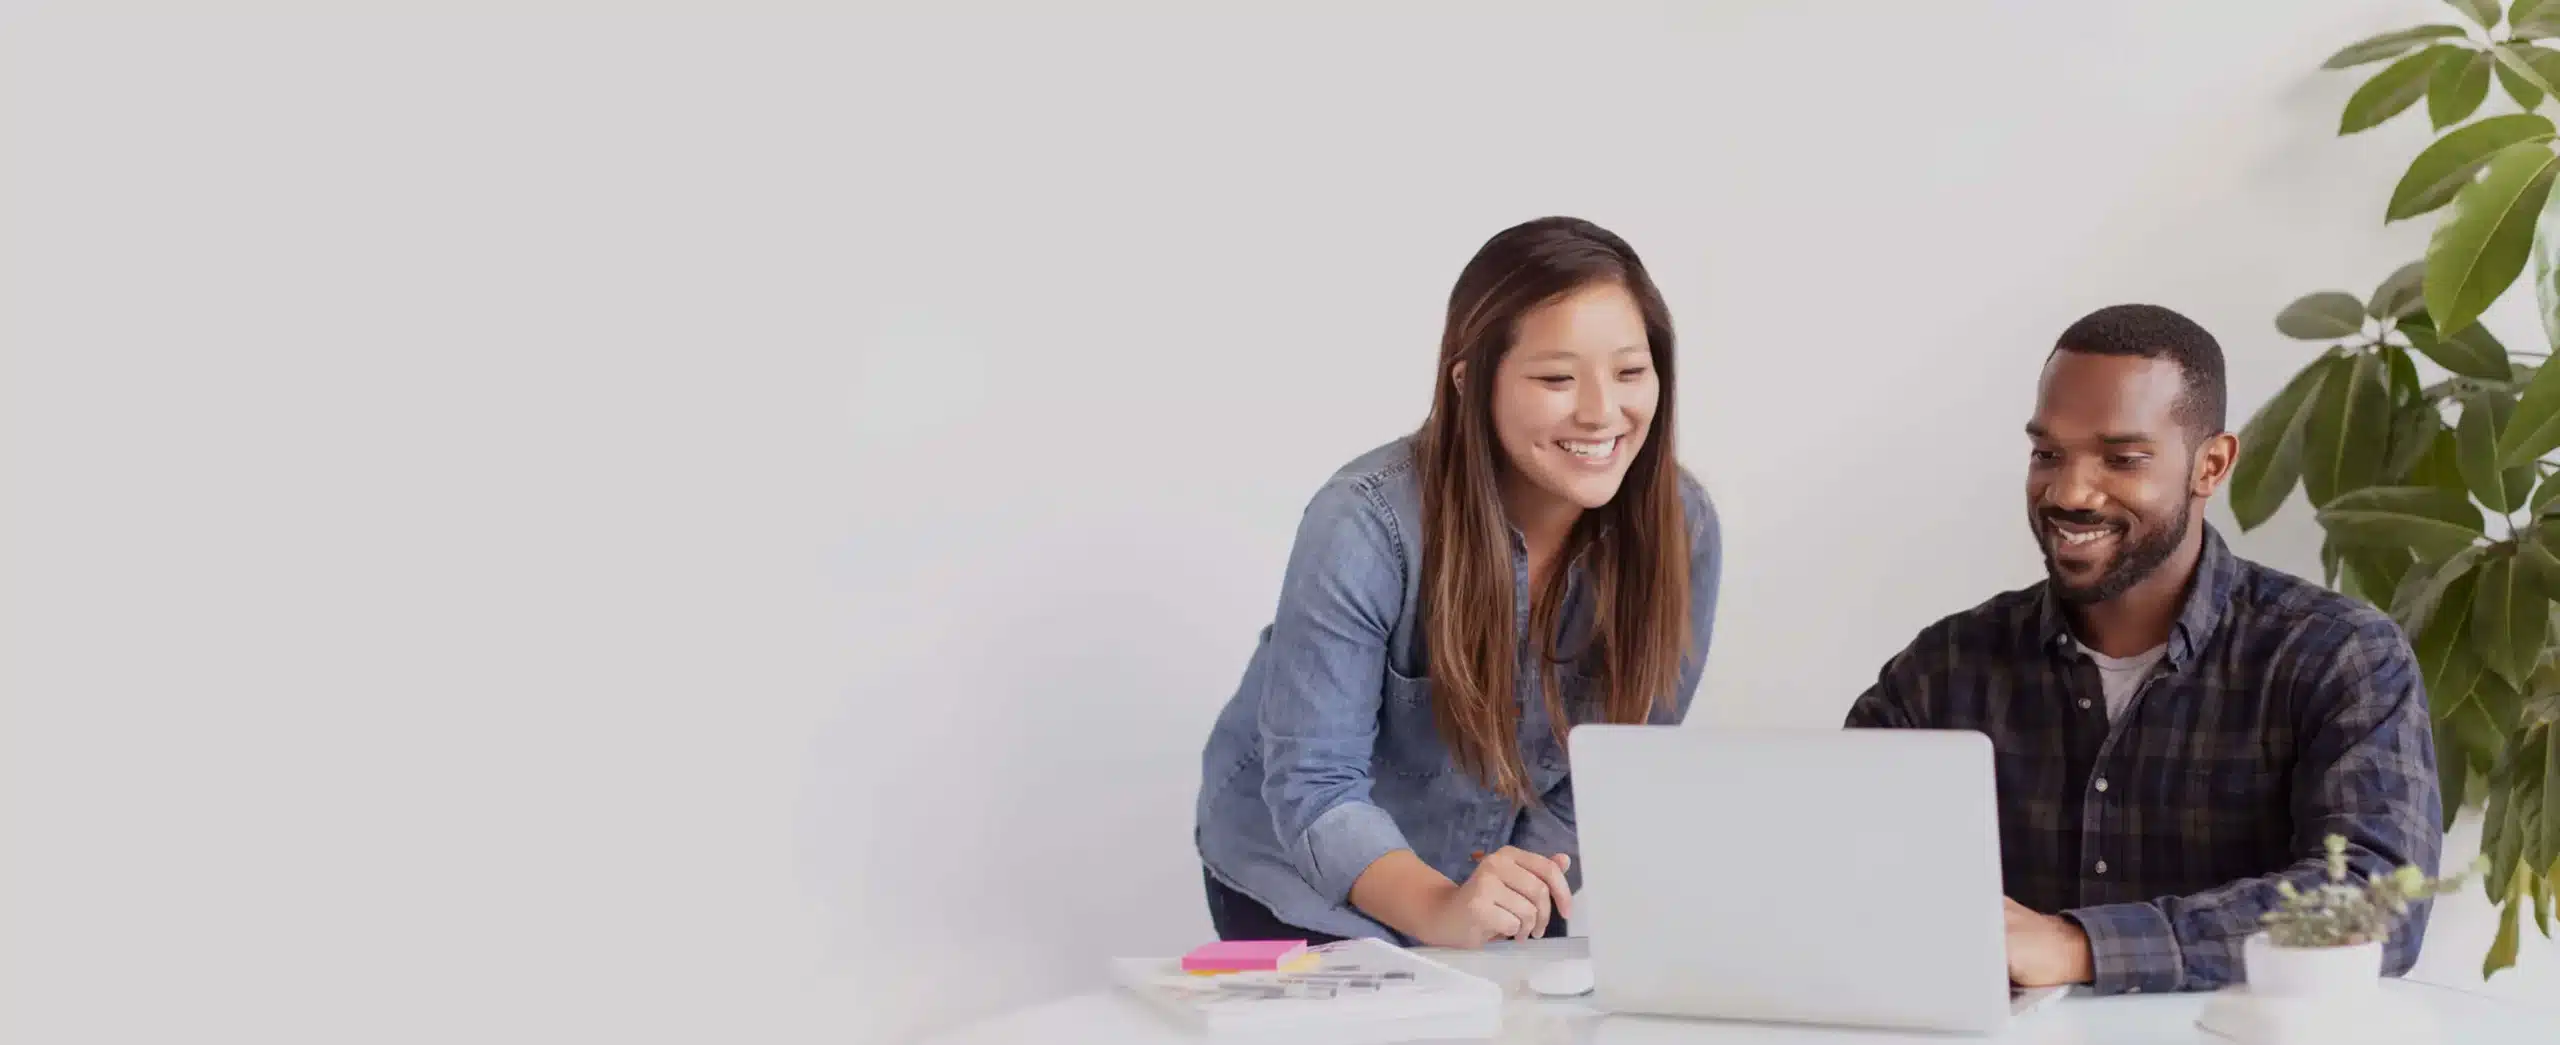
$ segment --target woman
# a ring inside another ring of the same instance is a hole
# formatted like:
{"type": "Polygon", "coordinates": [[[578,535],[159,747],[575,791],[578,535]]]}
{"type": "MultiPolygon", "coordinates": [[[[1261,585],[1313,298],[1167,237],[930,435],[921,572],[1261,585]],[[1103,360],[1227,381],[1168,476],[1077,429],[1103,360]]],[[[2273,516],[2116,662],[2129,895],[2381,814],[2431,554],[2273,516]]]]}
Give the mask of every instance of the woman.
{"type": "Polygon", "coordinates": [[[1678,723],[1690,707],[1710,638],[1721,551],[1717,517],[1703,490],[1674,463],[1673,331],[1661,295],[1626,242],[1587,221],[1547,217],[1499,232],[1464,268],[1450,297],[1431,409],[1421,431],[1351,461],[1318,491],[1300,522],[1275,615],[1206,745],[1196,833],[1215,927],[1223,939],[1380,937],[1449,948],[1561,933],[1579,874],[1565,730],[1582,721],[1678,723]]]}

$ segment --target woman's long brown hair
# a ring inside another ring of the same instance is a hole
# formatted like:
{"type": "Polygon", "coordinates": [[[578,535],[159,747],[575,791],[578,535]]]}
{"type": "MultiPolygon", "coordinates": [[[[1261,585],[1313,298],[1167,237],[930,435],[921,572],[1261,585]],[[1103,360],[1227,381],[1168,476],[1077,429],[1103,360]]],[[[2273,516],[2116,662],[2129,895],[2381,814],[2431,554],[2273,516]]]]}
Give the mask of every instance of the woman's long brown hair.
{"type": "Polygon", "coordinates": [[[1520,751],[1515,666],[1519,663],[1511,529],[1499,495],[1500,476],[1509,466],[1494,431],[1491,410],[1497,368],[1526,312],[1597,282],[1621,284],[1639,304],[1661,393],[1650,428],[1614,499],[1580,518],[1528,610],[1529,632],[1540,645],[1541,687],[1559,742],[1572,721],[1556,686],[1556,664],[1572,660],[1596,676],[1599,694],[1582,718],[1618,723],[1646,722],[1657,702],[1670,698],[1688,648],[1689,547],[1674,451],[1674,339],[1667,308],[1634,251],[1616,235],[1578,218],[1543,218],[1508,228],[1488,241],[1462,271],[1449,300],[1432,407],[1415,445],[1422,490],[1422,620],[1436,724],[1458,767],[1524,806],[1536,803],[1520,751]],[[1576,557],[1583,561],[1594,612],[1587,640],[1574,650],[1558,650],[1559,610],[1576,557]]]}

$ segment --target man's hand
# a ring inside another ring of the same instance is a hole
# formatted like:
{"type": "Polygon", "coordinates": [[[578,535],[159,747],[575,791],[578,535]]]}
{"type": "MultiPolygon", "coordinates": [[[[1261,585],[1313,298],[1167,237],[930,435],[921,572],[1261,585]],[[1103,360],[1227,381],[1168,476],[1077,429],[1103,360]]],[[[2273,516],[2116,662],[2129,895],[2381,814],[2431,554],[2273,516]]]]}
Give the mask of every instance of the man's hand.
{"type": "Polygon", "coordinates": [[[2024,988],[2087,983],[2094,979],[2093,955],[2084,930],[2068,918],[2038,913],[2004,897],[2004,912],[2007,961],[2011,982],[2024,988]]]}

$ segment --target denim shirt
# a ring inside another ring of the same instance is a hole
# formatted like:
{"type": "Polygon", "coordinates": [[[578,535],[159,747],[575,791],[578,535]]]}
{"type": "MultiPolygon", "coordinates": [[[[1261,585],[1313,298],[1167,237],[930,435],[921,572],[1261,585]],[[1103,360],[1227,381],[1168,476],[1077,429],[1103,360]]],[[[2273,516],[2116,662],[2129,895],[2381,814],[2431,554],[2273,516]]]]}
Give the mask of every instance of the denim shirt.
{"type": "MultiPolygon", "coordinates": [[[[1580,867],[1569,772],[1542,694],[1544,642],[1528,636],[1527,559],[1515,528],[1513,546],[1520,754],[1540,803],[1525,810],[1456,766],[1435,725],[1420,611],[1421,494],[1411,438],[1370,451],[1341,469],[1315,495],[1302,518],[1283,580],[1277,610],[1205,745],[1195,840],[1209,873],[1295,927],[1341,936],[1410,941],[1350,905],[1351,886],[1374,860],[1403,848],[1454,881],[1465,881],[1475,865],[1469,854],[1514,845],[1538,853],[1576,855],[1568,880],[1579,889],[1580,867]]],[[[1691,552],[1690,647],[1675,692],[1656,702],[1652,722],[1672,725],[1686,718],[1709,644],[1719,577],[1721,529],[1703,489],[1684,472],[1678,475],[1691,552]]],[[[1590,588],[1578,565],[1569,568],[1559,636],[1586,635],[1592,615],[1590,588]]],[[[1577,664],[1556,669],[1563,704],[1570,709],[1592,708],[1597,683],[1577,664]]]]}

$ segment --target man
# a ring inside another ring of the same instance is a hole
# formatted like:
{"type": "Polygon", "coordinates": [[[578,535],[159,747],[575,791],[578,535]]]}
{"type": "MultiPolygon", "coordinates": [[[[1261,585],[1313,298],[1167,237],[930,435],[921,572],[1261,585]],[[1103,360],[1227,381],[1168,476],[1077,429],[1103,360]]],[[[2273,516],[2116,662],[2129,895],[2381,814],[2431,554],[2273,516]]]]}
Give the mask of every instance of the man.
{"type": "MultiPolygon", "coordinates": [[[[2224,366],[2218,343],[2199,326],[2166,308],[2131,304],[2098,310],[2067,329],[2046,361],[2028,437],[2027,517],[2046,562],[2047,579],[1936,623],[1890,661],[1846,717],[1849,727],[1974,729],[1995,744],[2010,975],[2021,986],[2088,983],[2101,993],[2213,989],[2242,979],[2241,943],[2279,903],[2276,883],[2324,880],[2323,837],[2343,834],[2356,877],[2410,863],[2435,873],[2442,831],[2430,720],[2415,659],[2400,629],[2373,607],[2235,556],[2201,516],[2239,450],[2225,426],[2224,366]]],[[[2398,976],[2416,961],[2427,912],[2417,907],[2385,947],[2385,972],[2398,976]]]]}

